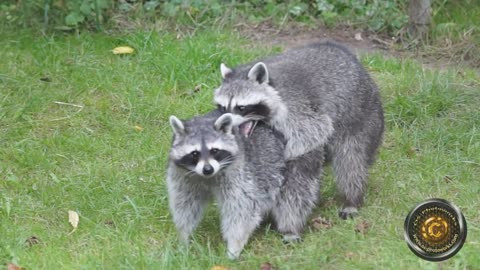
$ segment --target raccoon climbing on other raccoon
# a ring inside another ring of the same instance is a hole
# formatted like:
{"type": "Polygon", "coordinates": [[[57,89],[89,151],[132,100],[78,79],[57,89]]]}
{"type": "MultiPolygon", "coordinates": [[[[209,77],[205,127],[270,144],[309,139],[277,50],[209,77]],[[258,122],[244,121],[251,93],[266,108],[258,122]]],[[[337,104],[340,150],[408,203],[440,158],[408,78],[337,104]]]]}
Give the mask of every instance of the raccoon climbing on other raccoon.
{"type": "MultiPolygon", "coordinates": [[[[337,187],[344,197],[344,204],[339,214],[342,219],[355,215],[362,203],[370,165],[374,162],[377,150],[380,146],[384,127],[383,111],[378,89],[373,80],[354,55],[342,46],[331,42],[315,43],[234,68],[221,64],[222,84],[214,93],[214,101],[221,110],[235,114],[249,120],[243,126],[248,134],[255,134],[255,126],[260,120],[281,133],[287,141],[284,155],[287,163],[286,181],[278,204],[296,205],[288,215],[280,211],[272,213],[278,222],[277,228],[286,235],[286,240],[299,238],[307,218],[315,204],[318,195],[320,182],[319,168],[323,165],[325,156],[331,159],[337,187]]],[[[276,209],[284,208],[280,205],[276,209]]]]}

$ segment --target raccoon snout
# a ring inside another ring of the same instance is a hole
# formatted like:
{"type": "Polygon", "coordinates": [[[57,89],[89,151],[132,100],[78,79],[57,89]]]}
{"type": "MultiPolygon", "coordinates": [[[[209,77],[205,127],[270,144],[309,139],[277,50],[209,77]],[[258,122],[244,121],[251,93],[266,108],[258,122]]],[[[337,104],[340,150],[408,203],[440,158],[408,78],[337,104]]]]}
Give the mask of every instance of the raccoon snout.
{"type": "Polygon", "coordinates": [[[214,169],[211,165],[207,164],[203,167],[203,174],[207,176],[209,176],[213,174],[214,173],[214,169]]]}

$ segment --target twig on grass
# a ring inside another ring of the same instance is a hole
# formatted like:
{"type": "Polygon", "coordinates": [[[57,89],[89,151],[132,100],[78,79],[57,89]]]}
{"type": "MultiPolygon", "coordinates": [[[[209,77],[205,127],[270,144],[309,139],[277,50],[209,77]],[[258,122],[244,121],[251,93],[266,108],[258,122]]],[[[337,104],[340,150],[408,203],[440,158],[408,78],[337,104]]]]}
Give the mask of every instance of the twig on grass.
{"type": "Polygon", "coordinates": [[[51,121],[58,121],[68,119],[75,115],[79,113],[83,110],[84,106],[82,105],[75,104],[62,102],[58,101],[53,102],[58,105],[61,105],[74,107],[79,108],[75,113],[69,116],[58,118],[50,120],[51,121]]]}

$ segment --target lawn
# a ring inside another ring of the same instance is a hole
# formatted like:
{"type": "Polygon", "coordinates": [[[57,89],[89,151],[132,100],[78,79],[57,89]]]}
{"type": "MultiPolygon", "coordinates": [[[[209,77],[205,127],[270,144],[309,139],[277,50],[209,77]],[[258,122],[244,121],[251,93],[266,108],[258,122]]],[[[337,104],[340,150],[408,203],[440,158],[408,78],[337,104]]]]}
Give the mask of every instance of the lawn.
{"type": "Polygon", "coordinates": [[[266,226],[259,229],[244,251],[242,260],[235,262],[227,260],[220,233],[218,213],[212,205],[195,235],[195,242],[189,250],[177,245],[175,230],[168,211],[165,172],[171,137],[168,116],[173,114],[183,119],[212,109],[212,90],[220,83],[219,64],[223,62],[233,66],[283,49],[255,46],[231,31],[197,31],[192,37],[163,33],[141,32],[116,36],[90,33],[75,35],[52,34],[38,38],[38,34],[28,30],[2,31],[0,35],[0,226],[0,268],[11,262],[27,269],[209,269],[218,264],[234,269],[260,269],[261,263],[268,262],[281,269],[438,269],[437,263],[423,261],[410,251],[403,239],[403,222],[409,210],[424,199],[438,197],[452,201],[462,209],[468,224],[467,240],[462,250],[454,257],[442,264],[445,269],[478,269],[480,265],[480,129],[480,76],[476,70],[439,69],[425,68],[414,60],[389,58],[379,55],[364,55],[361,59],[380,87],[385,109],[386,132],[378,160],[372,169],[365,206],[355,220],[342,221],[337,216],[338,206],[331,170],[327,168],[319,206],[312,217],[321,216],[333,222],[331,228],[316,229],[310,226],[306,231],[303,243],[292,246],[282,244],[280,235],[266,226]],[[135,54],[126,56],[113,55],[111,50],[121,44],[136,48],[135,54]],[[68,209],[80,214],[79,227],[73,232],[68,220],[68,209]],[[369,224],[357,233],[359,224],[369,224]]]}

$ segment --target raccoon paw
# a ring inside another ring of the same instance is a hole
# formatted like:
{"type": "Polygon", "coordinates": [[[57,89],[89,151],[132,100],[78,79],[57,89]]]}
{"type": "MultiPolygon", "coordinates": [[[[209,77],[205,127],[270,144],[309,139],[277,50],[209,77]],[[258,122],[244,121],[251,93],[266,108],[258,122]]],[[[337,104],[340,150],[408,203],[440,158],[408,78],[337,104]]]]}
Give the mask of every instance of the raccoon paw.
{"type": "Polygon", "coordinates": [[[185,233],[180,233],[178,239],[179,237],[179,241],[183,246],[188,247],[190,246],[191,238],[190,240],[190,235],[185,233]]]}
{"type": "Polygon", "coordinates": [[[353,219],[358,213],[358,211],[356,207],[353,207],[349,206],[351,207],[346,207],[342,209],[339,213],[339,217],[342,219],[346,220],[347,218],[351,218],[353,219]]]}
{"type": "Polygon", "coordinates": [[[282,239],[283,244],[290,244],[299,243],[303,241],[301,237],[301,236],[294,234],[285,234],[283,237],[283,241],[282,239]]]}
{"type": "Polygon", "coordinates": [[[242,252],[231,251],[227,251],[227,257],[231,260],[238,260],[240,257],[240,253],[242,252]]]}

